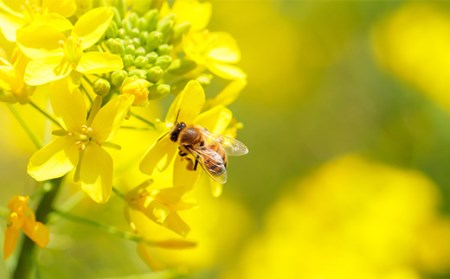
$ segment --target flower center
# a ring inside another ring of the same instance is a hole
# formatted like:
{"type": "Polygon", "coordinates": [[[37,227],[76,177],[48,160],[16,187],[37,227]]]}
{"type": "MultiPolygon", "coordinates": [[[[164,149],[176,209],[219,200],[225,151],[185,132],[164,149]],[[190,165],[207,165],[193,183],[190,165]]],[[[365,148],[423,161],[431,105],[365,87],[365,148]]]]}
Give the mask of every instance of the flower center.
{"type": "Polygon", "coordinates": [[[83,125],[80,130],[80,132],[74,133],[70,133],[70,135],[74,136],[76,140],[75,143],[75,144],[80,151],[84,150],[89,143],[91,142],[92,138],[93,129],[92,128],[87,126],[88,125],[83,125]]]}
{"type": "Polygon", "coordinates": [[[73,69],[75,69],[82,55],[81,43],[81,39],[79,38],[75,38],[71,36],[69,36],[65,41],[61,41],[60,43],[64,51],[65,57],[70,64],[72,64],[69,66],[73,69]]]}

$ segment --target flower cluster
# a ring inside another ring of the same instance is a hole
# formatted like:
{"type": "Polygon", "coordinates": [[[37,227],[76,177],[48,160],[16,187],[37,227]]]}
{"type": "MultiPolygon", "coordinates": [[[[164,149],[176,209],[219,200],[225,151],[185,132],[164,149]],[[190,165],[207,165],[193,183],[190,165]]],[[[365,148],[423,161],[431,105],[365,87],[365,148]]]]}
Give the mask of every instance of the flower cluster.
{"type": "MultiPolygon", "coordinates": [[[[108,202],[114,189],[125,204],[127,220],[140,245],[152,244],[164,248],[191,248],[193,243],[184,239],[191,229],[178,212],[192,208],[197,204],[185,195],[200,183],[211,184],[213,196],[219,196],[226,178],[227,155],[242,155],[248,152],[246,146],[234,139],[236,132],[242,125],[232,117],[232,113],[226,106],[235,100],[246,83],[246,75],[236,64],[240,59],[240,52],[234,39],[225,32],[210,32],[207,27],[211,13],[211,3],[193,0],[159,1],[128,1],[122,0],[100,1],[40,1],[26,0],[12,3],[0,1],[0,26],[3,36],[0,47],[0,100],[12,107],[19,105],[30,106],[38,110],[52,127],[52,136],[46,135],[46,145],[34,140],[38,150],[30,155],[26,172],[38,182],[57,180],[63,183],[72,178],[92,200],[98,203],[108,202]],[[121,148],[138,149],[150,147],[132,167],[147,175],[147,181],[137,186],[121,185],[119,177],[123,174],[115,168],[121,148]],[[141,234],[132,212],[141,212],[148,220],[172,231],[183,238],[176,240],[150,240],[141,234]],[[147,130],[156,130],[145,140],[129,140],[119,145],[115,140],[116,134],[130,131],[148,134],[147,130]],[[163,121],[154,107],[163,109],[169,100],[173,100],[163,121]],[[216,84],[229,84],[222,88],[210,85],[214,80],[221,80],[216,84]]],[[[42,248],[50,239],[47,226],[36,221],[32,209],[28,207],[29,197],[15,196],[10,203],[11,212],[6,232],[4,257],[9,256],[14,248],[19,228],[42,248]]]]}

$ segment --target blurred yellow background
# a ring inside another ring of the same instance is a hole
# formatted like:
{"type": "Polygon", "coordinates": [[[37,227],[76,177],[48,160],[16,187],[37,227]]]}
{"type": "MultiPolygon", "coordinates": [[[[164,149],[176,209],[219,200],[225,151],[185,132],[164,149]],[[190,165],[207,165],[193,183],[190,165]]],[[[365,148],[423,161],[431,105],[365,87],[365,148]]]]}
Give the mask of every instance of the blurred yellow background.
{"type": "MultiPolygon", "coordinates": [[[[229,32],[237,41],[242,51],[241,67],[248,73],[248,85],[231,108],[244,127],[237,137],[249,147],[250,153],[242,158],[230,158],[228,181],[220,198],[215,199],[204,189],[199,189],[199,209],[184,216],[192,228],[192,238],[199,242],[197,249],[181,251],[154,251],[155,255],[178,266],[177,274],[164,272],[151,273],[136,253],[136,245],[85,226],[61,220],[54,220],[53,244],[40,255],[42,273],[52,278],[63,275],[67,278],[163,278],[174,276],[181,278],[216,278],[387,279],[450,278],[450,4],[445,1],[234,1],[214,0],[209,30],[229,32]]],[[[26,163],[33,146],[4,105],[0,107],[2,126],[0,172],[3,181],[0,203],[5,205],[12,194],[29,190],[35,184],[25,174],[26,163]]],[[[121,203],[114,196],[106,209],[87,200],[77,205],[75,212],[127,229],[121,203]]],[[[1,262],[0,275],[6,273],[7,263],[1,262]]]]}

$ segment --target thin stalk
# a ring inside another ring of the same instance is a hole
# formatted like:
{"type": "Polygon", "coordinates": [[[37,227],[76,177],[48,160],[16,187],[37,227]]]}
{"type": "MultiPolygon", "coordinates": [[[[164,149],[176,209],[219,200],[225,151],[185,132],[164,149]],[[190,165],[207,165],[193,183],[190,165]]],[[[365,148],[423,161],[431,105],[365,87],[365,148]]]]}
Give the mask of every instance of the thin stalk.
{"type": "Polygon", "coordinates": [[[26,123],[14,107],[11,104],[7,104],[8,108],[14,116],[31,140],[37,149],[40,149],[42,146],[41,142],[38,139],[33,132],[26,123]]]}
{"type": "Polygon", "coordinates": [[[156,129],[156,128],[155,124],[139,115],[134,113],[131,111],[130,110],[130,115],[141,121],[150,126],[154,129],[156,129]]]}
{"type": "Polygon", "coordinates": [[[88,219],[65,212],[61,211],[57,209],[53,209],[53,213],[55,213],[60,216],[68,220],[82,224],[88,225],[96,228],[110,234],[129,240],[137,242],[149,242],[149,244],[154,244],[154,242],[150,242],[135,234],[125,231],[119,230],[118,228],[111,226],[89,219],[88,219]]]}
{"type": "Polygon", "coordinates": [[[116,188],[114,186],[112,189],[115,194],[122,199],[125,199],[125,194],[124,194],[116,188]]]}
{"type": "Polygon", "coordinates": [[[41,108],[34,103],[35,102],[30,101],[29,104],[38,111],[54,123],[58,126],[62,128],[63,128],[57,120],[55,119],[49,114],[41,108]]]}
{"type": "MultiPolygon", "coordinates": [[[[13,275],[13,279],[29,279],[34,277],[34,269],[35,271],[34,262],[34,258],[35,246],[34,242],[27,237],[23,239],[22,245],[20,249],[18,261],[15,269],[13,275]]],[[[49,190],[44,194],[37,207],[36,212],[36,220],[45,223],[47,222],[49,214],[52,212],[52,205],[56,197],[62,183],[63,178],[58,178],[51,180],[47,181],[49,190]]]]}
{"type": "Polygon", "coordinates": [[[171,249],[183,249],[195,247],[196,243],[191,241],[181,240],[152,241],[139,236],[133,233],[128,232],[120,230],[114,227],[88,219],[65,212],[63,212],[57,209],[53,209],[53,213],[55,213],[64,218],[71,221],[83,224],[92,226],[98,229],[115,236],[128,240],[140,243],[145,243],[146,245],[164,248],[171,249]]]}

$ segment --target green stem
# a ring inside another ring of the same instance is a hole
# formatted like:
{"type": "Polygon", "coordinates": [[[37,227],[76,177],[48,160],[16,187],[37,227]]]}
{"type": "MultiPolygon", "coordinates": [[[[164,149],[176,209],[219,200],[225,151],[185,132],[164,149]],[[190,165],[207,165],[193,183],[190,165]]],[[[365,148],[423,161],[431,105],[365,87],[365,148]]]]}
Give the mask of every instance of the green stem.
{"type": "Polygon", "coordinates": [[[154,129],[156,129],[156,128],[155,124],[139,115],[134,113],[130,111],[130,115],[141,121],[150,126],[154,129]]]}
{"type": "Polygon", "coordinates": [[[62,128],[63,128],[57,120],[55,119],[49,114],[41,108],[34,103],[35,102],[30,101],[29,104],[34,108],[37,110],[46,117],[58,126],[62,128]]]}
{"type": "Polygon", "coordinates": [[[137,235],[129,232],[123,231],[120,230],[115,227],[100,223],[90,219],[88,219],[65,212],[63,212],[57,209],[53,209],[53,213],[55,213],[64,218],[71,221],[92,226],[103,231],[116,236],[129,240],[137,242],[149,242],[148,244],[154,244],[154,242],[152,242],[148,241],[137,235]]]}
{"type": "MultiPolygon", "coordinates": [[[[13,275],[13,279],[28,279],[34,277],[34,257],[35,245],[33,241],[26,236],[23,240],[22,245],[20,249],[18,261],[15,269],[13,275]]],[[[47,222],[49,213],[52,212],[52,205],[57,195],[59,189],[61,185],[63,178],[58,178],[52,180],[46,181],[47,185],[43,185],[43,187],[48,187],[48,191],[42,197],[36,210],[36,220],[45,223],[47,222]]]]}
{"type": "Polygon", "coordinates": [[[41,143],[38,139],[33,132],[26,123],[14,107],[10,104],[7,104],[8,108],[14,116],[31,140],[38,150],[39,149],[43,146],[42,145],[41,143]]]}

